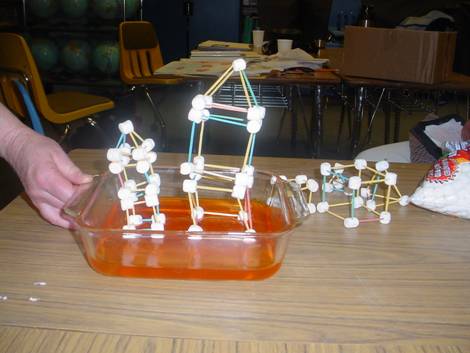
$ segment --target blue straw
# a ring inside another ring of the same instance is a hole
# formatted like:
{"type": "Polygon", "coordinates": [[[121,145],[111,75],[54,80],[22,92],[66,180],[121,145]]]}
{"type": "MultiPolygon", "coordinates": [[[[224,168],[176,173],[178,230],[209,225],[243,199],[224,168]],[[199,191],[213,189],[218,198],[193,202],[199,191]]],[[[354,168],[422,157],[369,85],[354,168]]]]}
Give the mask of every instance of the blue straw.
{"type": "Polygon", "coordinates": [[[116,148],[118,148],[121,144],[121,142],[122,144],[125,137],[124,133],[123,135],[122,133],[117,143],[116,148]]]}
{"type": "Polygon", "coordinates": [[[192,123],[191,134],[190,143],[188,153],[188,162],[191,162],[192,158],[192,154],[194,142],[195,129],[196,123],[194,122],[192,123]]]}
{"type": "Polygon", "coordinates": [[[256,106],[258,105],[257,100],[254,94],[252,89],[251,84],[246,75],[245,71],[241,71],[244,78],[245,78],[245,82],[246,82],[251,95],[254,102],[256,106]]]}
{"type": "Polygon", "coordinates": [[[353,190],[352,194],[351,207],[351,217],[354,218],[355,216],[355,204],[356,190],[353,190]]]}
{"type": "Polygon", "coordinates": [[[233,121],[222,119],[215,117],[212,115],[210,115],[209,118],[209,120],[212,120],[216,121],[233,125],[245,127],[247,126],[246,124],[233,121]]]}
{"type": "Polygon", "coordinates": [[[248,165],[251,165],[252,163],[254,149],[256,137],[256,134],[253,134],[252,144],[251,147],[248,163],[248,165]]]}
{"type": "Polygon", "coordinates": [[[377,192],[378,184],[376,184],[375,183],[373,192],[372,196],[372,200],[375,200],[376,192],[377,192]]]}
{"type": "Polygon", "coordinates": [[[326,176],[323,176],[322,185],[322,202],[326,201],[325,184],[326,186],[326,176]]]}
{"type": "Polygon", "coordinates": [[[233,117],[220,115],[212,114],[209,116],[214,117],[225,119],[240,121],[244,121],[244,119],[242,118],[233,117]]]}

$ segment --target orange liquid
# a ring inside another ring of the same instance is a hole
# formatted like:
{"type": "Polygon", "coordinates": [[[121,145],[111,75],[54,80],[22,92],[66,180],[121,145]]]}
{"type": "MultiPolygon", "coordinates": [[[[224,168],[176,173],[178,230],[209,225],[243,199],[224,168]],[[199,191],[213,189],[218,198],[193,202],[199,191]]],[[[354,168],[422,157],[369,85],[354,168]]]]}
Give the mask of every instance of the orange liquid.
{"type": "MultiPolygon", "coordinates": [[[[136,277],[191,279],[246,279],[253,280],[266,278],[274,274],[280,267],[283,255],[275,252],[284,252],[286,237],[252,236],[257,240],[247,241],[232,237],[212,237],[208,234],[203,234],[202,239],[192,240],[183,235],[168,234],[167,231],[184,231],[192,224],[188,207],[188,200],[184,198],[161,198],[160,211],[166,214],[165,232],[160,232],[161,238],[150,238],[124,239],[121,234],[99,234],[94,245],[94,257],[87,250],[88,260],[95,270],[103,274],[136,277]]],[[[280,210],[252,200],[253,228],[259,233],[269,233],[286,231],[288,227],[280,210]]],[[[235,218],[209,215],[205,215],[200,225],[207,232],[218,232],[223,235],[232,232],[244,232],[245,226],[235,218]]],[[[201,199],[199,204],[207,211],[236,214],[239,208],[232,200],[201,199]]],[[[102,228],[120,228],[124,222],[122,212],[117,204],[109,214],[102,228]]],[[[151,218],[147,209],[135,210],[146,218],[151,218]]],[[[143,228],[149,228],[148,222],[143,228]]]]}

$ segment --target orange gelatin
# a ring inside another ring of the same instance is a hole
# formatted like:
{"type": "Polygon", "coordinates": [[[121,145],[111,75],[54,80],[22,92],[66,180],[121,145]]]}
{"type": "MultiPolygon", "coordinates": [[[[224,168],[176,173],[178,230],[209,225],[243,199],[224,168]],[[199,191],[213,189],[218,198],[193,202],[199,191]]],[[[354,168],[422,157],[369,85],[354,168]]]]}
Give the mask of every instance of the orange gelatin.
{"type": "MultiPolygon", "coordinates": [[[[140,232],[136,229],[135,233],[145,235],[141,237],[123,237],[122,232],[104,232],[95,238],[94,252],[87,251],[88,261],[95,270],[104,274],[135,277],[194,279],[248,279],[253,280],[266,278],[272,275],[279,269],[282,259],[280,248],[286,246],[286,236],[277,234],[286,231],[288,226],[281,210],[256,201],[251,201],[253,226],[257,233],[251,234],[230,236],[230,232],[242,234],[245,230],[244,224],[235,217],[225,217],[206,214],[200,224],[205,232],[194,239],[183,233],[190,226],[191,222],[187,198],[161,198],[160,211],[166,214],[165,232],[157,232],[151,237],[152,231],[140,232]]],[[[238,206],[231,200],[209,199],[201,199],[200,204],[206,212],[212,212],[238,214],[238,206]]],[[[103,225],[103,229],[118,229],[123,225],[122,214],[119,205],[115,205],[103,225]]],[[[151,218],[147,209],[136,210],[146,218],[151,218]]],[[[148,224],[143,228],[149,228],[148,224]]]]}

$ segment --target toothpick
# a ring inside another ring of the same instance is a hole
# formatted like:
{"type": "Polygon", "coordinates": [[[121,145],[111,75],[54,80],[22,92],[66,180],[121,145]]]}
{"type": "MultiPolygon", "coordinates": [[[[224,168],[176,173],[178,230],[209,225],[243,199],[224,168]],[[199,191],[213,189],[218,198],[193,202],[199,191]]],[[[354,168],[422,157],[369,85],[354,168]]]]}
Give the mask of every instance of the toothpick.
{"type": "Polygon", "coordinates": [[[245,81],[244,81],[242,73],[240,71],[240,76],[243,89],[247,103],[250,109],[252,107],[251,100],[248,94],[248,93],[245,81]]]}
{"type": "Polygon", "coordinates": [[[221,109],[223,110],[239,112],[243,113],[247,113],[248,110],[246,108],[233,106],[217,103],[212,103],[212,107],[217,109],[221,109]]]}
{"type": "Polygon", "coordinates": [[[209,171],[204,170],[203,173],[209,175],[224,179],[231,180],[229,181],[234,181],[235,179],[236,178],[224,175],[209,171]]]}
{"type": "Polygon", "coordinates": [[[133,131],[134,132],[130,132],[132,133],[130,134],[134,136],[142,142],[144,142],[144,140],[137,132],[133,131]]]}
{"type": "Polygon", "coordinates": [[[330,209],[332,207],[349,206],[350,204],[350,202],[344,202],[346,203],[341,203],[329,205],[330,209]]]}
{"type": "Polygon", "coordinates": [[[218,89],[217,84],[218,86],[220,82],[225,79],[226,76],[230,76],[232,74],[233,70],[232,66],[230,66],[213,84],[206,92],[205,95],[211,95],[218,89]]]}
{"type": "Polygon", "coordinates": [[[198,184],[197,189],[213,191],[228,192],[232,193],[232,189],[216,187],[206,186],[199,185],[198,184]]]}
{"type": "Polygon", "coordinates": [[[198,154],[198,156],[201,156],[202,148],[203,137],[205,124],[205,121],[202,121],[201,126],[199,137],[198,154]]]}
{"type": "Polygon", "coordinates": [[[328,210],[327,213],[331,215],[344,221],[345,218],[335,213],[328,210]]]}
{"type": "Polygon", "coordinates": [[[236,171],[240,171],[240,168],[231,166],[227,166],[214,164],[210,164],[206,163],[205,166],[217,169],[226,169],[236,171]]]}
{"type": "Polygon", "coordinates": [[[385,201],[385,212],[389,212],[388,211],[390,200],[391,185],[389,185],[387,189],[387,195],[385,201]]]}
{"type": "Polygon", "coordinates": [[[395,185],[393,185],[394,189],[400,198],[402,197],[402,195],[399,190],[397,186],[395,185]]]}
{"type": "Polygon", "coordinates": [[[232,214],[216,212],[205,211],[205,214],[208,215],[222,216],[227,217],[232,217],[236,218],[239,216],[235,214],[232,214]]]}
{"type": "Polygon", "coordinates": [[[253,140],[253,135],[255,134],[250,134],[249,140],[247,146],[243,163],[243,166],[246,166],[247,164],[249,154],[252,140],[253,140]]]}

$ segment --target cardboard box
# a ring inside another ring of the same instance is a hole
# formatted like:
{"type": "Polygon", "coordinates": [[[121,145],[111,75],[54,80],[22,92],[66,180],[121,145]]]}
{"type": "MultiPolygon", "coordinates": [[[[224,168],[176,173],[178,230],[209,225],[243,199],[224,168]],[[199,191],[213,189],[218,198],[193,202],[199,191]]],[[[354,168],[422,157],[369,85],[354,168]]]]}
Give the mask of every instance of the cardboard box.
{"type": "Polygon", "coordinates": [[[456,32],[438,32],[400,29],[370,28],[347,26],[345,33],[345,42],[343,71],[344,75],[431,84],[446,81],[451,73],[454,59],[456,40],[456,32]]]}

